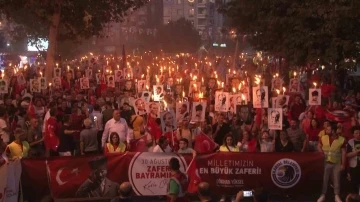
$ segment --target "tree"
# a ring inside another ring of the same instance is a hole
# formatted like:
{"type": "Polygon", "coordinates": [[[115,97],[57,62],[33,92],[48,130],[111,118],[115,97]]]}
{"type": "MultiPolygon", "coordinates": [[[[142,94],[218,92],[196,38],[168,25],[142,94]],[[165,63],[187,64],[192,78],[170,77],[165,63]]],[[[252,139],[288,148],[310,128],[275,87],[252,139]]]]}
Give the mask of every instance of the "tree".
{"type": "Polygon", "coordinates": [[[194,27],[191,22],[183,18],[176,21],[172,21],[165,25],[160,28],[158,32],[156,37],[160,47],[165,51],[163,52],[172,53],[186,52],[189,53],[196,52],[201,44],[201,38],[198,32],[194,27]]]}
{"type": "Polygon", "coordinates": [[[309,63],[318,62],[332,66],[341,65],[347,59],[359,59],[359,48],[360,36],[357,34],[360,30],[360,1],[354,0],[296,0],[292,1],[284,0],[259,0],[255,1],[251,0],[233,0],[219,10],[229,17],[231,26],[237,29],[240,34],[251,36],[249,40],[256,49],[264,51],[276,56],[285,58],[291,65],[304,65],[309,63]]]}
{"type": "Polygon", "coordinates": [[[78,41],[89,38],[93,36],[102,36],[103,27],[110,22],[120,22],[129,10],[134,10],[142,6],[150,0],[60,0],[0,0],[0,12],[5,15],[7,20],[11,23],[11,31],[14,38],[18,38],[29,37],[32,41],[36,41],[41,38],[48,39],[49,45],[47,53],[45,74],[49,82],[52,75],[52,69],[54,66],[54,57],[56,52],[57,42],[67,40],[78,41]]]}

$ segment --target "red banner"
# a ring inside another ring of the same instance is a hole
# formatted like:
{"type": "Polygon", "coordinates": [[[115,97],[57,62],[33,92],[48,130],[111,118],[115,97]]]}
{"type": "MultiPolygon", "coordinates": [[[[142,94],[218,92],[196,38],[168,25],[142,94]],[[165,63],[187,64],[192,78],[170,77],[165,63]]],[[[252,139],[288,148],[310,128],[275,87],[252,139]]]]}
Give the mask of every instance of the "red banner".
{"type": "MultiPolygon", "coordinates": [[[[131,153],[92,157],[63,157],[50,159],[47,163],[47,168],[51,193],[54,198],[110,198],[116,196],[119,184],[128,180],[133,186],[134,192],[138,195],[148,196],[155,195],[165,195],[170,172],[168,166],[170,158],[175,157],[180,160],[181,170],[185,173],[193,156],[181,156],[171,153],[131,153]]],[[[241,189],[253,189],[261,186],[276,194],[285,194],[317,193],[321,187],[323,172],[323,155],[319,153],[217,153],[213,154],[197,156],[188,172],[191,188],[193,192],[197,182],[205,181],[210,183],[215,194],[235,194],[241,189]]],[[[23,162],[25,174],[22,180],[31,180],[41,185],[46,184],[48,179],[43,177],[46,169],[44,160],[28,159],[23,162]],[[30,172],[36,179],[30,178],[30,172]]],[[[42,185],[40,191],[45,189],[42,185]]],[[[35,189],[32,194],[37,194],[35,189]]]]}

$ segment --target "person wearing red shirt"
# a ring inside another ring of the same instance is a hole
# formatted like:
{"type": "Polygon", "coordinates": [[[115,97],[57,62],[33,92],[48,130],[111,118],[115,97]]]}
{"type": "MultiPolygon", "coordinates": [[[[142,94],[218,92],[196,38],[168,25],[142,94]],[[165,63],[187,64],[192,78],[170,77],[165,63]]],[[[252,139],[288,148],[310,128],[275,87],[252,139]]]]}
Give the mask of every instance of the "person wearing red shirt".
{"type": "Polygon", "coordinates": [[[319,136],[318,136],[321,130],[320,125],[316,119],[311,119],[311,124],[306,133],[308,135],[309,139],[309,146],[308,150],[312,152],[317,151],[317,145],[319,140],[319,136]]]}
{"type": "Polygon", "coordinates": [[[46,120],[45,127],[45,133],[44,140],[46,152],[46,156],[57,156],[57,150],[59,143],[59,133],[60,127],[58,123],[56,118],[57,112],[57,108],[55,107],[50,109],[50,118],[46,120]]]}
{"type": "Polygon", "coordinates": [[[289,116],[290,115],[289,119],[291,120],[292,119],[298,119],[299,115],[305,111],[306,107],[305,103],[303,102],[300,96],[301,95],[297,95],[296,94],[295,99],[291,104],[290,108],[290,112],[289,116]]]}
{"type": "Polygon", "coordinates": [[[305,133],[308,133],[308,131],[311,125],[311,121],[312,121],[314,116],[312,111],[308,111],[306,114],[306,118],[302,120],[301,125],[300,129],[301,128],[305,133]]]}

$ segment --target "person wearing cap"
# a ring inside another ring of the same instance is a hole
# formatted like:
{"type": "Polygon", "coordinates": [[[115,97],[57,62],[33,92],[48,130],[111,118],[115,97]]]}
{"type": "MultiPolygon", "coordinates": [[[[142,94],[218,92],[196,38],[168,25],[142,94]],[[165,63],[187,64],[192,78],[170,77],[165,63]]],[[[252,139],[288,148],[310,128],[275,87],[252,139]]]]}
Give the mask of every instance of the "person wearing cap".
{"type": "Polygon", "coordinates": [[[88,198],[97,197],[115,198],[118,195],[119,185],[118,183],[112,181],[106,177],[107,175],[107,161],[106,157],[97,157],[89,161],[89,165],[92,171],[88,179],[86,179],[84,183],[80,186],[75,195],[77,197],[81,198],[90,197],[88,198]]]}
{"type": "Polygon", "coordinates": [[[180,163],[178,159],[173,157],[174,158],[171,158],[169,162],[169,166],[171,174],[171,177],[168,184],[167,197],[167,202],[188,202],[189,200],[186,195],[186,191],[189,183],[187,178],[185,174],[180,171],[180,163]]]}
{"type": "Polygon", "coordinates": [[[9,159],[12,160],[20,159],[28,156],[28,152],[30,148],[29,144],[26,140],[26,136],[25,131],[19,128],[17,128],[14,133],[15,139],[14,141],[7,146],[6,150],[6,154],[9,159]]]}
{"type": "Polygon", "coordinates": [[[97,154],[98,152],[98,144],[97,135],[98,131],[97,128],[93,127],[92,126],[92,122],[90,118],[88,118],[84,120],[84,123],[85,129],[82,130],[80,134],[80,151],[82,155],[86,155],[97,154]]]}
{"type": "Polygon", "coordinates": [[[124,182],[120,185],[119,192],[119,196],[111,200],[111,202],[131,202],[133,201],[131,197],[132,192],[133,190],[131,184],[128,182],[124,182]]]}

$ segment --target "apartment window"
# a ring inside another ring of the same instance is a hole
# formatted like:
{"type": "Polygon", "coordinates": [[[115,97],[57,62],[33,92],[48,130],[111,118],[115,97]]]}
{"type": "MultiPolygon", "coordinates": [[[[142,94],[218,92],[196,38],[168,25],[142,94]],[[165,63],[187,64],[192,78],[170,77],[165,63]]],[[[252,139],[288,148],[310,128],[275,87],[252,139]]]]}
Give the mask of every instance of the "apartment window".
{"type": "Polygon", "coordinates": [[[171,14],[171,8],[164,8],[164,16],[170,16],[171,14]]]}
{"type": "Polygon", "coordinates": [[[177,13],[178,17],[179,15],[183,15],[183,10],[181,9],[177,9],[177,13]]]}
{"type": "Polygon", "coordinates": [[[189,16],[191,16],[191,17],[195,15],[195,11],[194,8],[190,8],[192,9],[189,9],[189,16]]]}

